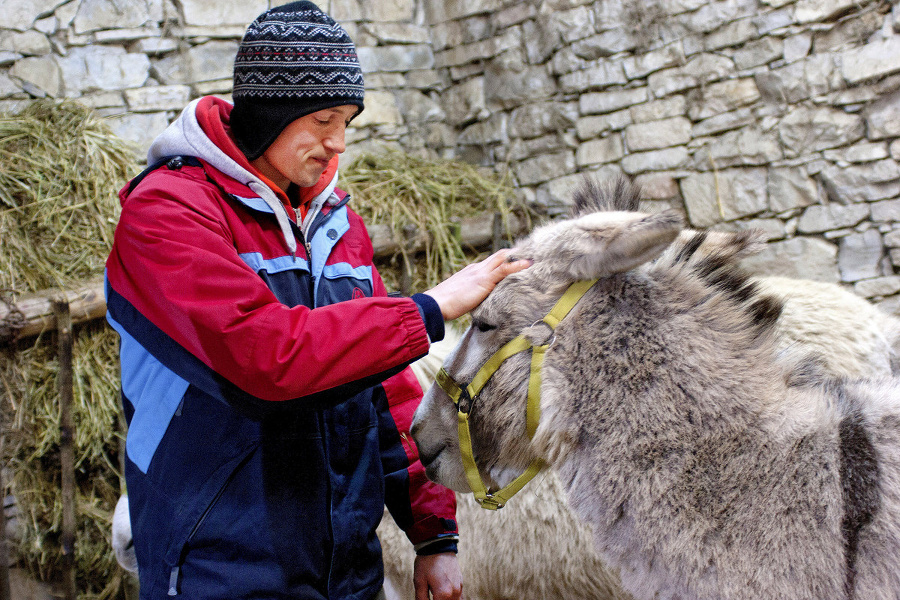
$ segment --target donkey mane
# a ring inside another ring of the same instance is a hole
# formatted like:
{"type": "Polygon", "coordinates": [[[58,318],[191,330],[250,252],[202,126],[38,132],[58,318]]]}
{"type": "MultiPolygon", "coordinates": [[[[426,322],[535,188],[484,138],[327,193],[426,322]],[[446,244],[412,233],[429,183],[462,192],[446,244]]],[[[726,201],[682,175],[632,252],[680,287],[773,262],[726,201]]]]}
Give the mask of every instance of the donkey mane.
{"type": "Polygon", "coordinates": [[[783,302],[776,297],[762,293],[758,285],[749,274],[735,262],[735,257],[740,255],[743,248],[755,240],[754,232],[743,232],[734,234],[733,246],[724,253],[702,250],[709,237],[708,232],[697,232],[681,245],[682,237],[673,244],[672,252],[666,253],[651,267],[651,271],[664,276],[674,273],[685,272],[694,277],[712,292],[728,299],[731,307],[746,315],[757,335],[773,333],[783,309],[783,302]]]}
{"type": "Polygon", "coordinates": [[[633,212],[638,211],[640,198],[640,188],[623,177],[617,178],[612,184],[602,185],[593,178],[585,177],[578,188],[573,192],[573,205],[571,211],[573,218],[596,212],[616,211],[633,212]]]}

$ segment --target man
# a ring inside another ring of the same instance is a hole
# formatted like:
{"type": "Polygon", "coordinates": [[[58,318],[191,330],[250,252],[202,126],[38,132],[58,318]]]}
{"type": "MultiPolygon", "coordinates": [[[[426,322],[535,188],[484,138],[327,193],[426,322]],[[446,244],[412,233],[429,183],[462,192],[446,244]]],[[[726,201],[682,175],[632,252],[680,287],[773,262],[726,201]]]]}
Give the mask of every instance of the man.
{"type": "Polygon", "coordinates": [[[197,99],[155,140],[147,156],[150,167],[121,190],[122,213],[107,266],[108,320],[120,334],[123,402],[128,422],[126,476],[142,600],[179,596],[192,600],[237,598],[370,599],[378,596],[384,575],[375,531],[385,504],[417,549],[415,580],[418,599],[452,600],[461,597],[461,577],[456,559],[455,501],[451,492],[428,481],[406,430],[422,392],[407,366],[443,336],[443,322],[474,309],[502,277],[528,266],[501,253],[469,266],[426,293],[407,298],[389,298],[372,263],[373,249],[361,219],[346,205],[350,198],[336,187],[338,155],[345,150],[344,129],[363,108],[363,80],[354,45],[341,26],[310,2],[296,2],[264,12],[248,27],[235,60],[233,105],[213,97],[197,99]]]}

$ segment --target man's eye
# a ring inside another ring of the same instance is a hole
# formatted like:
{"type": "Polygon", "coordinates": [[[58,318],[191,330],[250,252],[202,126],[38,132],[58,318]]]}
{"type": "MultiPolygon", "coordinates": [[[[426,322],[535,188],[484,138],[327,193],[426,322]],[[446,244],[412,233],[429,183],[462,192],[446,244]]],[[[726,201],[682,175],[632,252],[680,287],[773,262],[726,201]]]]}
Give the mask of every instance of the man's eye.
{"type": "Polygon", "coordinates": [[[473,321],[473,325],[477,330],[481,332],[485,332],[490,331],[496,329],[496,326],[485,322],[476,320],[477,321],[473,321]]]}

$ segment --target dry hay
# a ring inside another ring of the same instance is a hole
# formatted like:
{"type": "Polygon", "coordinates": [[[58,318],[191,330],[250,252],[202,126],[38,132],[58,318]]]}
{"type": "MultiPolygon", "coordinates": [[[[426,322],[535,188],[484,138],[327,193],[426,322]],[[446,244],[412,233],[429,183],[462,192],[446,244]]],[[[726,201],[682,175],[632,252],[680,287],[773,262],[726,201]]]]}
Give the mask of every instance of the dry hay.
{"type": "Polygon", "coordinates": [[[465,247],[459,238],[459,223],[463,219],[485,213],[499,212],[503,219],[505,231],[509,232],[509,215],[513,210],[529,218],[525,204],[520,201],[506,178],[485,174],[476,167],[459,161],[420,158],[395,149],[386,148],[380,152],[360,155],[341,173],[340,186],[353,196],[352,206],[369,223],[388,224],[395,239],[401,240],[413,229],[425,248],[421,257],[404,256],[406,249],[402,247],[398,253],[386,260],[380,260],[378,266],[388,289],[400,289],[400,279],[405,257],[414,268],[410,293],[428,289],[481,255],[477,249],[465,247]]]}
{"type": "MultiPolygon", "coordinates": [[[[102,274],[118,214],[117,190],[138,170],[132,147],[117,137],[88,108],[72,102],[35,102],[16,115],[0,115],[0,287],[6,300],[52,287],[71,288],[102,274]]],[[[62,564],[60,539],[62,515],[59,462],[59,417],[55,335],[48,335],[6,349],[0,357],[0,406],[5,439],[4,482],[14,492],[18,506],[17,544],[11,553],[41,581],[58,580],[62,564]]],[[[75,329],[73,415],[75,431],[77,530],[75,547],[76,576],[81,598],[120,598],[121,574],[109,547],[110,515],[121,489],[118,468],[119,424],[117,338],[102,322],[75,329]]]]}
{"type": "MultiPolygon", "coordinates": [[[[74,288],[102,274],[119,211],[117,190],[139,170],[133,148],[113,134],[90,110],[74,102],[36,102],[15,116],[0,115],[0,288],[3,300],[49,288],[74,288]]],[[[41,581],[59,580],[61,569],[61,514],[56,338],[49,334],[0,352],[0,414],[5,431],[4,482],[15,493],[18,505],[18,538],[13,555],[41,581]]],[[[418,159],[398,152],[363,155],[342,171],[341,185],[354,195],[353,207],[370,223],[389,223],[398,238],[407,227],[414,226],[426,236],[425,260],[413,260],[416,271],[412,286],[415,291],[427,289],[477,256],[477,250],[463,248],[452,222],[478,213],[499,211],[506,218],[515,195],[509,186],[462,162],[418,159]]],[[[76,328],[73,373],[77,503],[76,568],[80,599],[124,598],[123,573],[116,563],[109,542],[111,515],[120,491],[120,412],[116,334],[102,321],[76,328]]],[[[398,289],[402,257],[399,253],[378,265],[389,289],[398,289]]],[[[513,201],[513,209],[523,211],[522,205],[513,201]]]]}

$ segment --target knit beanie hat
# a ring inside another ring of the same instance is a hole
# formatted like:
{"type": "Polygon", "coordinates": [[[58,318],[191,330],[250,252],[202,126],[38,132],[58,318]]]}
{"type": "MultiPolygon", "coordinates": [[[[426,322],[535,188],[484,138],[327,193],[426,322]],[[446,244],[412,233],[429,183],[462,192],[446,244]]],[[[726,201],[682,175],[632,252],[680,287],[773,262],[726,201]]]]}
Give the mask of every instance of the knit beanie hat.
{"type": "Polygon", "coordinates": [[[250,24],[241,42],[234,64],[233,107],[230,117],[232,132],[240,149],[251,161],[261,156],[285,127],[298,118],[320,110],[343,105],[357,105],[362,112],[364,93],[363,76],[353,41],[342,27],[313,3],[303,0],[267,10],[250,24]]]}

